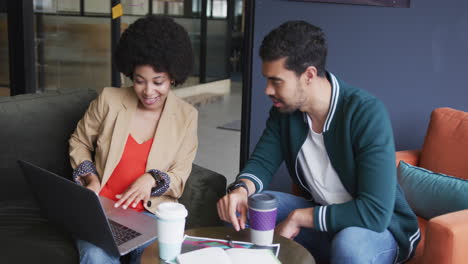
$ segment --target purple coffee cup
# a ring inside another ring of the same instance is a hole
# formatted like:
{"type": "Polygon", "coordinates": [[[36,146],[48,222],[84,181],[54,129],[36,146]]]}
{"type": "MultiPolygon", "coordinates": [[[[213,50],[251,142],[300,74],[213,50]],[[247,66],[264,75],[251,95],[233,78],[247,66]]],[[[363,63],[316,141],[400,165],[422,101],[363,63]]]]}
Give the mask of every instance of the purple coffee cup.
{"type": "Polygon", "coordinates": [[[278,202],[274,195],[263,193],[258,193],[250,196],[248,200],[249,210],[248,212],[249,216],[249,222],[251,230],[251,242],[257,245],[268,245],[272,244],[273,239],[273,235],[276,222],[277,210],[278,202]]]}

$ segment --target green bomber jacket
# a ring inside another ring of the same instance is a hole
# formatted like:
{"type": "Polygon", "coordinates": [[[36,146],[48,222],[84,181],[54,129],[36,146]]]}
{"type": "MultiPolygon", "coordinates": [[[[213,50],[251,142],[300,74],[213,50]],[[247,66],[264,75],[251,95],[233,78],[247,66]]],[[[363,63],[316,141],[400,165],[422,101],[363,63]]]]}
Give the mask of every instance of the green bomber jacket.
{"type": "MultiPolygon", "coordinates": [[[[415,214],[411,210],[397,181],[393,133],[389,116],[382,102],[365,91],[351,86],[338,79],[332,73],[326,73],[332,87],[332,95],[330,109],[323,128],[324,143],[331,163],[348,193],[352,196],[353,200],[340,204],[320,205],[314,206],[314,228],[320,231],[336,233],[347,227],[362,227],[378,232],[388,229],[394,236],[398,244],[398,264],[411,258],[420,239],[420,232],[415,214]]],[[[280,113],[276,108],[272,107],[264,130],[250,158],[238,177],[249,179],[255,184],[256,192],[260,192],[268,185],[281,163],[285,162],[293,182],[298,185],[306,198],[312,198],[298,165],[298,154],[309,132],[305,113],[298,111],[291,113],[280,113]]]]}

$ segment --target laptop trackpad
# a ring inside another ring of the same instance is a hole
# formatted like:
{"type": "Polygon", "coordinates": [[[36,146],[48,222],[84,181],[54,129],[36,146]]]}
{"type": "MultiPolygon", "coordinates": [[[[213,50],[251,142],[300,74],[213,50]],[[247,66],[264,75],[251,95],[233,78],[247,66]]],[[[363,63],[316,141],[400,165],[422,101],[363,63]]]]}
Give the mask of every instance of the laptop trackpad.
{"type": "Polygon", "coordinates": [[[140,233],[144,233],[156,236],[156,219],[142,213],[137,212],[131,209],[122,209],[121,207],[117,208],[114,207],[115,201],[112,200],[105,197],[99,196],[101,204],[105,212],[106,216],[114,221],[131,228],[136,231],[140,233]]]}

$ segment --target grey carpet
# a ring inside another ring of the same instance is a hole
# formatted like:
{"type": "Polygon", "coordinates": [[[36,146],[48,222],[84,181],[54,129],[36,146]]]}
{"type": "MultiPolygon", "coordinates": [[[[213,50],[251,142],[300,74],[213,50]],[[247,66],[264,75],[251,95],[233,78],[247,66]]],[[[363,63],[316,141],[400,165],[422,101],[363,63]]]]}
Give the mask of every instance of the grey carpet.
{"type": "Polygon", "coordinates": [[[234,121],[227,123],[223,125],[216,127],[219,129],[223,129],[235,131],[240,131],[241,129],[241,120],[234,120],[234,121]]]}

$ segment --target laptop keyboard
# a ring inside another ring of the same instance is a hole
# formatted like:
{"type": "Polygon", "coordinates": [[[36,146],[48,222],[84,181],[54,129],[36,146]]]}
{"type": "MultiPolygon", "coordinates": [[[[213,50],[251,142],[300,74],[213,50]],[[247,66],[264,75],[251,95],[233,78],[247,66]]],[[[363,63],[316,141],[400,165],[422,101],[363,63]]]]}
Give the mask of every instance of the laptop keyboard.
{"type": "Polygon", "coordinates": [[[140,235],[142,234],[138,232],[118,223],[108,219],[114,238],[118,246],[140,235]]]}

